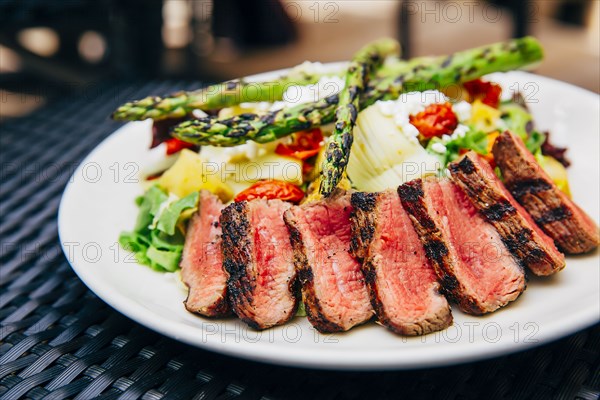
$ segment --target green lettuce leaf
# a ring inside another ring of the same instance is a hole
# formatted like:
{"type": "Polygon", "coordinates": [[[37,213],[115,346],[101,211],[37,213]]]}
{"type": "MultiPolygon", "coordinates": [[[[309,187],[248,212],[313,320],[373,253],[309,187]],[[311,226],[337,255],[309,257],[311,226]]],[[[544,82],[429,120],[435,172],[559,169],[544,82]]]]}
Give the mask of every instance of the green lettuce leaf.
{"type": "Polygon", "coordinates": [[[151,186],[141,198],[136,199],[136,202],[139,206],[139,211],[134,230],[136,232],[141,232],[148,228],[151,224],[162,203],[168,199],[168,195],[164,190],[157,186],[151,186]]]}
{"type": "Polygon", "coordinates": [[[153,186],[136,199],[136,205],[140,208],[133,231],[123,231],[119,237],[119,243],[125,250],[133,252],[137,262],[160,272],[173,272],[178,269],[184,242],[184,236],[180,229],[175,229],[181,218],[182,212],[197,207],[199,193],[193,193],[183,198],[168,204],[169,196],[167,192],[158,186],[153,186]]]}
{"type": "Polygon", "coordinates": [[[169,250],[162,250],[157,248],[151,245],[146,252],[146,256],[150,262],[150,266],[158,270],[163,270],[169,272],[173,272],[177,270],[181,256],[181,252],[177,252],[169,250]]]}
{"type": "Polygon", "coordinates": [[[507,103],[500,106],[500,110],[502,113],[501,117],[505,124],[507,129],[513,133],[518,135],[524,140],[526,140],[528,136],[528,124],[532,123],[533,119],[531,114],[522,106],[515,103],[507,103]]]}
{"type": "Polygon", "coordinates": [[[531,153],[536,154],[540,152],[542,146],[546,140],[546,135],[537,131],[532,131],[529,135],[525,140],[525,144],[527,148],[531,153]]]}
{"type": "Polygon", "coordinates": [[[175,227],[182,212],[187,209],[196,208],[198,201],[199,195],[198,191],[191,194],[172,203],[160,214],[157,226],[157,229],[170,235],[175,234],[175,227]]]}

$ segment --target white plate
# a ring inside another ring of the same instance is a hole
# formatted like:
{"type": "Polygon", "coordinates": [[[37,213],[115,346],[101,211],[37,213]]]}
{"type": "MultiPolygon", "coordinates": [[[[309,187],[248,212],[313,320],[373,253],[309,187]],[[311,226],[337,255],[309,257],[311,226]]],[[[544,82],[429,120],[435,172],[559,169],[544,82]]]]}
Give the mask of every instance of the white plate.
{"type": "MultiPolygon", "coordinates": [[[[117,310],[147,327],[178,340],[210,350],[249,359],[288,365],[335,369],[372,369],[411,368],[446,365],[491,357],[529,348],[575,332],[600,321],[600,282],[599,253],[568,258],[566,269],[558,275],[544,279],[532,278],[526,291],[516,302],[497,312],[483,317],[467,316],[454,308],[454,325],[445,331],[421,337],[408,338],[397,336],[372,322],[343,334],[322,335],[316,332],[305,318],[296,318],[286,325],[257,333],[236,319],[208,320],[188,313],[181,304],[186,295],[172,274],[157,273],[132,261],[130,255],[118,247],[117,240],[120,231],[132,228],[138,212],[133,199],[143,191],[136,172],[152,162],[147,149],[150,142],[150,125],[147,121],[127,124],[103,141],[82,163],[65,189],[59,212],[59,229],[62,246],[74,270],[89,288],[117,310]]],[[[597,221],[599,217],[599,128],[600,105],[599,96],[564,83],[522,72],[493,75],[494,80],[502,83],[506,91],[519,89],[526,94],[538,128],[551,130],[553,139],[569,145],[569,156],[573,163],[569,170],[571,187],[576,201],[597,221]]],[[[259,76],[264,79],[274,79],[272,73],[259,76]]]]}

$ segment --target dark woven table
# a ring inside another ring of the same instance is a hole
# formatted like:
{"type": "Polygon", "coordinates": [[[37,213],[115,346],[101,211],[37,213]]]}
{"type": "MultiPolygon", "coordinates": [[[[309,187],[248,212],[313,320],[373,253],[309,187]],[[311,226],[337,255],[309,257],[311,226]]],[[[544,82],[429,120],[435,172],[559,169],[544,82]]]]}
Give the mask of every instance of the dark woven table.
{"type": "Polygon", "coordinates": [[[428,370],[392,372],[339,372],[313,371],[254,363],[215,354],[181,344],[152,332],[121,315],[91,293],[73,273],[61,251],[57,234],[56,214],[62,191],[75,165],[104,138],[120,126],[106,118],[114,106],[129,99],[191,86],[181,82],[89,87],[82,95],[55,102],[26,118],[7,122],[0,127],[2,176],[0,186],[1,235],[0,352],[0,396],[4,399],[30,398],[35,399],[255,399],[265,398],[322,399],[434,398],[441,399],[600,399],[600,325],[561,340],[532,350],[482,362],[428,370]]]}

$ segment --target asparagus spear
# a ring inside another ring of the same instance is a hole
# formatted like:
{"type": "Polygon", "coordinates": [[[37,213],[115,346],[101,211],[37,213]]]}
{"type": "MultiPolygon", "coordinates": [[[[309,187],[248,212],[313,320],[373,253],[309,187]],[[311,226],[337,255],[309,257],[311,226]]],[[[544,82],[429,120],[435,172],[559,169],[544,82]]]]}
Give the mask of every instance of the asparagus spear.
{"type": "Polygon", "coordinates": [[[350,63],[345,78],[345,86],[339,94],[339,102],[335,114],[335,128],[327,147],[321,169],[322,178],[320,182],[319,193],[325,197],[329,196],[336,187],[345,172],[353,140],[352,133],[359,110],[359,99],[372,72],[379,67],[388,53],[397,52],[400,47],[396,41],[389,39],[385,39],[370,44],[359,50],[350,63]]]}
{"type": "MultiPolygon", "coordinates": [[[[327,97],[316,102],[300,104],[291,108],[268,112],[266,114],[246,113],[236,115],[230,118],[222,119],[214,117],[207,117],[191,120],[178,125],[173,129],[172,134],[179,139],[192,143],[224,147],[229,147],[239,145],[251,140],[261,144],[273,141],[292,133],[332,122],[335,116],[335,112],[340,96],[336,94],[327,97]]],[[[402,68],[398,67],[398,74],[407,73],[412,69],[414,62],[402,64],[402,68]]],[[[388,78],[378,78],[378,82],[388,78]]]]}
{"type": "MultiPolygon", "coordinates": [[[[404,71],[393,76],[374,79],[368,84],[364,94],[360,99],[360,108],[365,108],[378,100],[396,99],[402,92],[431,89],[438,89],[478,78],[488,73],[508,71],[526,67],[538,63],[544,57],[540,43],[535,38],[526,37],[459,52],[448,56],[412,60],[403,66],[404,71]]],[[[335,95],[313,103],[301,104],[291,108],[270,112],[264,115],[246,113],[222,120],[212,117],[208,117],[184,122],[174,128],[173,135],[185,141],[199,145],[234,146],[252,140],[261,143],[272,141],[297,131],[307,129],[331,122],[335,119],[335,111],[339,98],[335,95]]]]}
{"type": "MultiPolygon", "coordinates": [[[[284,92],[290,85],[298,85],[302,86],[317,83],[323,76],[344,76],[345,70],[334,71],[327,73],[306,72],[303,65],[299,65],[286,74],[271,82],[252,82],[242,79],[231,80],[220,84],[213,85],[203,89],[192,91],[183,91],[171,94],[165,97],[151,96],[135,101],[126,103],[117,108],[112,114],[112,118],[116,120],[143,120],[149,118],[156,120],[171,118],[181,118],[196,109],[211,110],[232,106],[244,102],[274,101],[281,100],[284,92]]],[[[399,72],[403,62],[393,58],[380,72],[384,76],[391,76],[399,72]]]]}

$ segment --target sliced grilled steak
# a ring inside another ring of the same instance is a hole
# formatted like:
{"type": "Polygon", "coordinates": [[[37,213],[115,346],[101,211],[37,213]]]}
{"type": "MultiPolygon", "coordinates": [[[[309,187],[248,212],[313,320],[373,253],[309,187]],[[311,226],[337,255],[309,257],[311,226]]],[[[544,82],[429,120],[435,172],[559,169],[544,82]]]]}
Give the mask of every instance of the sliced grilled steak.
{"type": "Polygon", "coordinates": [[[379,322],[394,332],[405,335],[421,335],[444,329],[452,324],[452,315],[447,300],[439,291],[440,287],[437,276],[411,223],[409,216],[403,208],[397,193],[393,189],[379,193],[353,193],[351,199],[351,203],[354,209],[352,216],[352,248],[356,256],[363,260],[362,268],[369,291],[371,303],[376,313],[379,322]]]}
{"type": "Polygon", "coordinates": [[[479,211],[497,230],[508,249],[526,266],[535,274],[541,276],[550,275],[564,268],[565,264],[564,255],[558,251],[551,238],[546,235],[534,222],[531,217],[525,210],[512,196],[496,175],[489,164],[474,152],[469,152],[460,159],[448,165],[453,179],[465,192],[473,204],[479,211]]]}
{"type": "Polygon", "coordinates": [[[459,187],[448,180],[441,180],[433,179],[411,181],[399,187],[398,191],[403,205],[410,215],[414,226],[423,244],[425,251],[442,282],[443,287],[450,297],[456,301],[462,310],[468,313],[478,315],[494,311],[517,298],[525,287],[525,276],[522,268],[505,246],[496,230],[477,211],[459,187]]]}
{"type": "Polygon", "coordinates": [[[193,215],[189,223],[181,261],[180,263],[183,281],[189,288],[188,296],[184,303],[187,310],[208,317],[217,317],[229,314],[230,310],[227,294],[227,279],[226,274],[222,267],[221,238],[221,228],[219,222],[219,217],[224,206],[218,197],[207,191],[201,191],[198,212],[193,215]]]}
{"type": "Polygon", "coordinates": [[[527,150],[521,138],[507,131],[498,136],[493,147],[494,158],[502,173],[503,179],[506,186],[516,199],[529,213],[546,234],[552,238],[560,249],[566,253],[577,254],[588,252],[596,248],[600,243],[600,237],[598,227],[595,222],[557,187],[552,180],[537,162],[534,156],[527,150]]]}
{"type": "Polygon", "coordinates": [[[316,329],[322,332],[332,332],[345,331],[370,319],[373,315],[366,286],[359,262],[350,254],[351,228],[350,216],[352,209],[350,202],[350,195],[338,193],[328,199],[294,207],[285,213],[284,218],[290,232],[290,238],[294,251],[294,260],[302,291],[302,296],[309,320],[316,329]]]}
{"type": "Polygon", "coordinates": [[[263,329],[282,324],[294,316],[297,304],[295,285],[295,273],[292,250],[287,229],[283,221],[283,214],[291,204],[278,200],[258,200],[246,201],[231,204],[223,210],[220,221],[223,229],[223,265],[228,275],[228,285],[230,300],[233,310],[238,317],[255,329],[263,329]]]}

